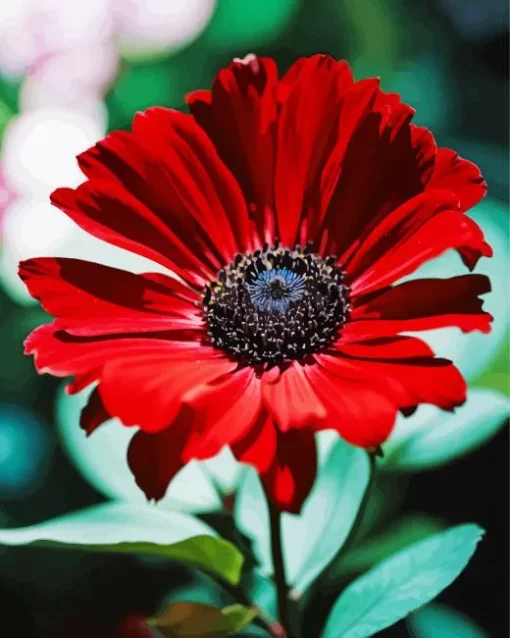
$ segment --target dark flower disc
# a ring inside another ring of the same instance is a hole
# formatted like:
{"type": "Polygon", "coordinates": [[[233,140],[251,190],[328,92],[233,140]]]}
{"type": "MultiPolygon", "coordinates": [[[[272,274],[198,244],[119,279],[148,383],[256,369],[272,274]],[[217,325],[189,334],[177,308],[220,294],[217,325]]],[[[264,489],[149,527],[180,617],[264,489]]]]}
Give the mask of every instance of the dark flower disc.
{"type": "Polygon", "coordinates": [[[297,245],[292,249],[282,247],[278,241],[273,246],[236,256],[233,262],[219,272],[216,280],[208,283],[204,290],[203,305],[210,341],[212,345],[251,364],[263,363],[274,364],[297,359],[321,350],[333,341],[339,329],[346,319],[348,311],[348,290],[343,281],[343,272],[338,266],[336,256],[323,258],[313,253],[310,246],[302,247],[297,245]]]}

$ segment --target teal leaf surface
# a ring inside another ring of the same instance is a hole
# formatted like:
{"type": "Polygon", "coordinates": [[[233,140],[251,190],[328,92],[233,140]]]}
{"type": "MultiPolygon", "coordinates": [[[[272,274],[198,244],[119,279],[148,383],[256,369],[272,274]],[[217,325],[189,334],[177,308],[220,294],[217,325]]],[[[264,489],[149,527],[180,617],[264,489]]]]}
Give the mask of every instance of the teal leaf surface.
{"type": "Polygon", "coordinates": [[[121,503],[106,503],[23,528],[0,530],[0,543],[15,546],[31,544],[96,551],[141,554],[182,561],[194,567],[205,570],[233,584],[238,584],[244,558],[234,545],[220,538],[213,529],[198,519],[188,514],[166,511],[150,505],[140,506],[121,503]]]}
{"type": "Polygon", "coordinates": [[[418,542],[390,557],[353,582],[340,596],[334,605],[327,621],[322,638],[363,638],[371,636],[404,618],[411,612],[434,599],[438,594],[455,580],[465,568],[484,532],[480,527],[474,524],[463,524],[418,542]]]}
{"type": "Polygon", "coordinates": [[[410,634],[414,638],[489,638],[489,635],[465,615],[453,609],[446,606],[435,603],[426,606],[411,614],[407,622],[410,634]]]}
{"type": "MultiPolygon", "coordinates": [[[[369,474],[369,465],[366,453],[362,450],[354,447],[341,440],[337,440],[319,470],[318,477],[300,515],[284,513],[282,517],[282,529],[284,553],[288,582],[297,592],[302,592],[331,560],[345,541],[354,522],[368,482],[369,474]]],[[[242,482],[237,496],[234,514],[237,527],[253,541],[255,554],[260,563],[263,573],[272,574],[268,515],[262,488],[257,475],[250,471],[242,482]]]]}
{"type": "Polygon", "coordinates": [[[384,446],[385,456],[381,463],[389,470],[418,471],[436,467],[468,453],[482,445],[494,436],[504,424],[510,415],[510,399],[497,391],[480,388],[474,388],[469,391],[467,402],[453,413],[446,413],[424,407],[419,410],[432,412],[431,418],[425,420],[417,427],[409,427],[406,432],[406,423],[399,424],[399,433],[384,446]]]}

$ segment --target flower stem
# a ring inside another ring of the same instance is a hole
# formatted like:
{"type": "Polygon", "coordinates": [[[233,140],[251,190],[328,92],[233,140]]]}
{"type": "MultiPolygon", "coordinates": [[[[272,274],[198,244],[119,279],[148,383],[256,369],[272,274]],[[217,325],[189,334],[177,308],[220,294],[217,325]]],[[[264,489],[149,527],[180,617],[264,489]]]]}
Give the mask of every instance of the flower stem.
{"type": "Polygon", "coordinates": [[[267,499],[270,523],[271,545],[275,583],[277,588],[278,608],[281,624],[284,631],[281,635],[281,638],[292,638],[292,635],[288,611],[288,598],[289,588],[286,581],[281,532],[281,513],[272,504],[269,499],[267,499]]]}

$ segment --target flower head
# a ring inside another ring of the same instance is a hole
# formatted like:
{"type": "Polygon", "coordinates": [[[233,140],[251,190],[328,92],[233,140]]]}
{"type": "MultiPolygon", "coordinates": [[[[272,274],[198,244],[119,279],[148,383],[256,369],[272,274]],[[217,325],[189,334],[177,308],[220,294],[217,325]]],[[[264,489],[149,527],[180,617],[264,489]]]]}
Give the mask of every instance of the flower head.
{"type": "Polygon", "coordinates": [[[38,371],[75,378],[68,387],[71,394],[97,382],[80,422],[89,434],[112,416],[140,429],[131,441],[127,460],[147,498],[161,499],[173,475],[190,459],[211,457],[227,444],[239,460],[256,466],[271,500],[281,508],[298,512],[313,484],[316,467],[315,431],[332,428],[350,443],[369,449],[381,445],[390,434],[398,412],[409,414],[423,402],[451,411],[465,400],[466,384],[451,361],[438,358],[423,341],[402,333],[446,326],[488,332],[490,320],[478,296],[489,291],[488,278],[477,275],[398,282],[428,260],[454,248],[469,269],[491,252],[478,226],[464,214],[487,190],[477,167],[447,149],[438,149],[429,130],[410,124],[414,112],[395,95],[382,93],[376,79],[354,82],[348,65],[323,54],[298,60],[280,80],[273,59],[247,56],[219,72],[211,91],[199,91],[188,96],[191,114],[156,107],[135,115],[131,132],[114,132],[77,159],[88,180],[75,189],[61,188],[52,193],[52,202],[91,235],[144,256],[168,268],[174,275],[130,273],[81,260],[41,258],[22,262],[19,273],[32,293],[56,320],[35,330],[26,341],[26,352],[34,354],[38,371]]]}

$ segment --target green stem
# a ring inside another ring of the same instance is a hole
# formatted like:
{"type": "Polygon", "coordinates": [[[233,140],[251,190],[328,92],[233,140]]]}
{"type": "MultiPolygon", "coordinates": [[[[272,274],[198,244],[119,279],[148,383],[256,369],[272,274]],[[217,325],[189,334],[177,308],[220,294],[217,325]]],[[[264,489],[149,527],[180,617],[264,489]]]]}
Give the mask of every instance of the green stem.
{"type": "Polygon", "coordinates": [[[269,513],[271,541],[271,546],[274,574],[274,578],[277,590],[278,608],[281,623],[284,633],[280,634],[281,638],[292,638],[288,609],[288,598],[289,588],[286,581],[285,568],[283,556],[282,538],[281,531],[281,512],[275,508],[268,498],[267,500],[269,513]]]}

